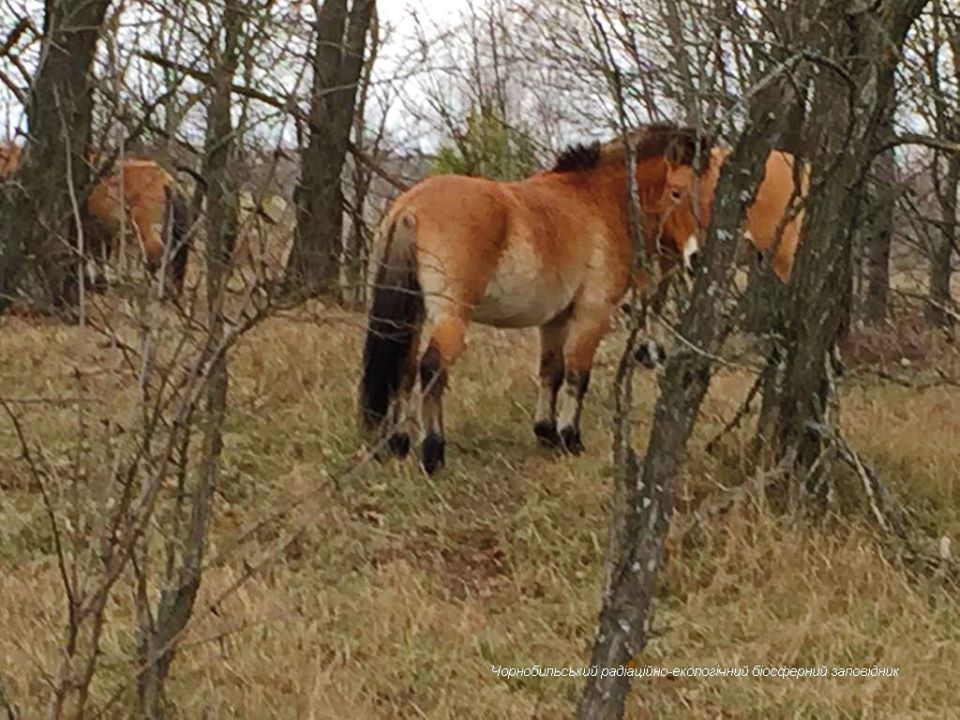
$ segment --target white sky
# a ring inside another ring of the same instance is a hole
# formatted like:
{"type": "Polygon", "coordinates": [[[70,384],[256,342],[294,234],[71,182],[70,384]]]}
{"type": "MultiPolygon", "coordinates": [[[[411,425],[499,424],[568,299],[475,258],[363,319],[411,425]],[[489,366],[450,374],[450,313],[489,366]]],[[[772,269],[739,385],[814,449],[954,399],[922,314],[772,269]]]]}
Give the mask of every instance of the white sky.
{"type": "Polygon", "coordinates": [[[399,25],[409,22],[411,12],[416,12],[422,14],[424,18],[439,21],[449,18],[455,17],[457,12],[468,5],[469,0],[378,0],[378,10],[382,18],[389,22],[399,25]]]}

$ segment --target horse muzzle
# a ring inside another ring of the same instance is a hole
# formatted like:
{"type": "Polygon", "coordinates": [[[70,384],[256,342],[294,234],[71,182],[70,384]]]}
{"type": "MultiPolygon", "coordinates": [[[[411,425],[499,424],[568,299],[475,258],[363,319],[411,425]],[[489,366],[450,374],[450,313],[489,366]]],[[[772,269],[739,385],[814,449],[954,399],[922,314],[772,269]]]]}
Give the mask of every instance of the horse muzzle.
{"type": "Polygon", "coordinates": [[[683,262],[684,268],[688,275],[694,275],[700,266],[700,250],[697,236],[694,234],[689,237],[684,247],[683,254],[683,262]]]}

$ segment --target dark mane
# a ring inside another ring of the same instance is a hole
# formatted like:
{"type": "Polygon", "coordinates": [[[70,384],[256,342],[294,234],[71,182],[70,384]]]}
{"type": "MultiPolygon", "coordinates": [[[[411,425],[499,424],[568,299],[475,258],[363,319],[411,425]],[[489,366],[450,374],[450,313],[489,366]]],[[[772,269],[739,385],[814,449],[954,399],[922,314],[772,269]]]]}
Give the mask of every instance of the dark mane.
{"type": "MultiPolygon", "coordinates": [[[[683,164],[693,164],[697,156],[698,148],[702,157],[706,157],[712,148],[713,139],[700,133],[695,128],[678,126],[671,123],[653,123],[640,126],[628,133],[628,139],[635,147],[636,162],[640,162],[650,158],[662,156],[670,149],[674,156],[674,161],[683,164]]],[[[578,144],[569,147],[557,156],[552,172],[564,173],[586,171],[596,168],[607,160],[623,161],[626,150],[623,137],[618,137],[603,144],[596,142],[589,145],[578,144]]]]}
{"type": "Polygon", "coordinates": [[[557,157],[551,171],[558,173],[578,172],[596,168],[601,158],[601,145],[598,141],[588,145],[582,144],[572,145],[563,150],[557,157]]]}

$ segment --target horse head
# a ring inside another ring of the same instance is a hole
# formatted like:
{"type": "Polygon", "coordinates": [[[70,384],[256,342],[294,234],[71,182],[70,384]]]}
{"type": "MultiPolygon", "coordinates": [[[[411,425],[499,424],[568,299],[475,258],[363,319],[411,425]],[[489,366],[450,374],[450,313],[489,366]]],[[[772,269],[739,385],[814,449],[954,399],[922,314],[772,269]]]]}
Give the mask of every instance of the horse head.
{"type": "Polygon", "coordinates": [[[669,147],[665,157],[667,168],[661,205],[661,210],[667,219],[666,225],[670,235],[678,244],[677,250],[683,258],[685,267],[689,272],[695,269],[699,252],[712,216],[714,195],[721,165],[726,153],[721,147],[709,147],[709,154],[701,151],[702,155],[691,159],[689,155],[689,149],[676,145],[669,147]]]}

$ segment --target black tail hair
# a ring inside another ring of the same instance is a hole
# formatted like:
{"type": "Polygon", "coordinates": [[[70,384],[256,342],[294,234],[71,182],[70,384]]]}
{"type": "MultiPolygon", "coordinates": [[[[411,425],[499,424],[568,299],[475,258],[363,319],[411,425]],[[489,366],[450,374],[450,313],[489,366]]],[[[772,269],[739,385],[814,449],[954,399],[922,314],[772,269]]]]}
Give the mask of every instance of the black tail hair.
{"type": "Polygon", "coordinates": [[[413,239],[397,237],[398,232],[411,232],[413,227],[399,227],[411,222],[406,218],[399,218],[388,230],[386,250],[376,275],[364,349],[360,399],[362,423],[367,430],[372,430],[379,426],[385,417],[392,399],[399,390],[418,336],[418,330],[424,314],[423,294],[418,278],[413,239]]]}
{"type": "Polygon", "coordinates": [[[165,187],[167,206],[167,213],[165,214],[163,235],[165,244],[169,242],[171,252],[168,257],[169,271],[175,289],[178,295],[182,293],[192,237],[192,233],[188,233],[192,224],[192,215],[189,204],[184,194],[177,188],[165,187]]]}

